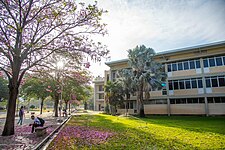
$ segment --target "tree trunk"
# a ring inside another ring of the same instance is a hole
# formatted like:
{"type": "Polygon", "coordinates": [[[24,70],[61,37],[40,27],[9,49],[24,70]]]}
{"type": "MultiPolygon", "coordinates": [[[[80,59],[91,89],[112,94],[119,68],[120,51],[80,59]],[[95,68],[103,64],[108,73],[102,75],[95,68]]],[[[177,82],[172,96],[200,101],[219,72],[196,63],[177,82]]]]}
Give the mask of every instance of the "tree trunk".
{"type": "Polygon", "coordinates": [[[4,127],[2,134],[2,136],[5,136],[14,135],[14,129],[15,115],[16,105],[16,101],[18,94],[18,86],[13,85],[15,86],[11,87],[9,87],[9,95],[8,106],[6,119],[4,127]]]}
{"type": "Polygon", "coordinates": [[[143,98],[143,83],[141,83],[139,91],[140,92],[139,95],[139,116],[141,117],[145,117],[144,109],[143,98]]]}
{"type": "Polygon", "coordinates": [[[42,97],[41,101],[41,105],[40,114],[42,114],[43,110],[43,106],[44,100],[42,97]]]}
{"type": "Polygon", "coordinates": [[[58,117],[58,110],[59,98],[59,94],[57,92],[55,95],[55,101],[54,105],[55,117],[58,117]]]}

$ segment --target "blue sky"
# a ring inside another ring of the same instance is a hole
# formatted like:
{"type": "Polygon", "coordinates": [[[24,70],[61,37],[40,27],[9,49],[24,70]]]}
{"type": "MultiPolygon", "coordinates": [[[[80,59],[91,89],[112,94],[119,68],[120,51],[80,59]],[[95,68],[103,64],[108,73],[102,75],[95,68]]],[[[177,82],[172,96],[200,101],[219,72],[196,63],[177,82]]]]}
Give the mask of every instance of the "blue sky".
{"type": "MultiPolygon", "coordinates": [[[[143,44],[147,47],[151,47],[157,52],[204,44],[219,41],[225,40],[225,0],[99,0],[98,3],[99,7],[108,10],[109,12],[103,16],[103,21],[109,25],[107,27],[109,34],[104,37],[97,37],[96,39],[107,45],[110,51],[111,61],[127,58],[127,50],[132,49],[137,45],[141,45],[143,44]]],[[[103,76],[105,70],[110,68],[104,65],[105,59],[100,63],[92,64],[90,70],[94,76],[103,76]]],[[[85,3],[92,3],[92,0],[89,0],[85,3]]]]}

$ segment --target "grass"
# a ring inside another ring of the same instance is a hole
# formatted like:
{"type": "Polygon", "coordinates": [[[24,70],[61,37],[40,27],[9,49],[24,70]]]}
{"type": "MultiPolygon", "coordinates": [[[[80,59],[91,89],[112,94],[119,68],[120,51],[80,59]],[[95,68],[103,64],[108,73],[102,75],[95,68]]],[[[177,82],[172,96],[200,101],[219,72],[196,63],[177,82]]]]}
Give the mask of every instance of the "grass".
{"type": "MultiPolygon", "coordinates": [[[[89,129],[94,129],[103,132],[108,132],[113,134],[107,140],[97,143],[85,144],[81,142],[73,142],[76,141],[81,141],[78,136],[74,139],[69,139],[64,137],[53,144],[50,144],[48,149],[52,149],[54,145],[54,149],[58,149],[62,148],[61,145],[65,149],[109,149],[113,150],[115,149],[132,150],[145,149],[143,150],[154,149],[221,149],[225,149],[225,117],[210,117],[188,116],[173,116],[169,117],[165,116],[153,116],[142,119],[133,117],[119,117],[100,114],[92,116],[85,115],[78,117],[74,117],[70,120],[66,126],[73,127],[85,127],[89,129]],[[63,144],[63,139],[67,139],[67,145],[63,144]]],[[[81,140],[85,142],[85,139],[81,140]]]]}

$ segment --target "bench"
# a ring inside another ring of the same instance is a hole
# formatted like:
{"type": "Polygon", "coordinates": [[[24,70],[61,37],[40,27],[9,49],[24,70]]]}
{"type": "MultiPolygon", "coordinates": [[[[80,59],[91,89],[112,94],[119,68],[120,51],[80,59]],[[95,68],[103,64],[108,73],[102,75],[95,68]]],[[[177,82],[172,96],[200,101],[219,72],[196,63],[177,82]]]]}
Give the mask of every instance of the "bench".
{"type": "Polygon", "coordinates": [[[37,127],[35,128],[35,132],[37,136],[42,136],[46,134],[47,133],[46,129],[49,127],[47,126],[43,127],[37,127]]]}

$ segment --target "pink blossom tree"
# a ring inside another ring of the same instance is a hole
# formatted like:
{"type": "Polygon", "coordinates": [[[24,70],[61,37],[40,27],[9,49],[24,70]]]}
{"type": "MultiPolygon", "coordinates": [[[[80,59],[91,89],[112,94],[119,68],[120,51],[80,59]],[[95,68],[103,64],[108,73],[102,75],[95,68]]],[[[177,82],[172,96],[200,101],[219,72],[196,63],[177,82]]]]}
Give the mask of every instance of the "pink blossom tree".
{"type": "Polygon", "coordinates": [[[47,65],[46,64],[45,60],[54,53],[59,54],[63,53],[66,56],[72,56],[78,59],[84,55],[89,55],[93,60],[101,61],[101,57],[108,55],[108,50],[100,43],[96,43],[91,39],[91,35],[95,34],[99,34],[103,35],[106,34],[105,25],[101,20],[101,16],[105,11],[97,7],[97,2],[91,5],[85,5],[83,2],[78,4],[71,0],[0,0],[0,46],[0,70],[4,71],[4,72],[8,78],[9,84],[9,95],[7,115],[6,120],[2,134],[4,136],[13,135],[14,131],[15,111],[19,85],[25,73],[35,67],[47,65]]]}

